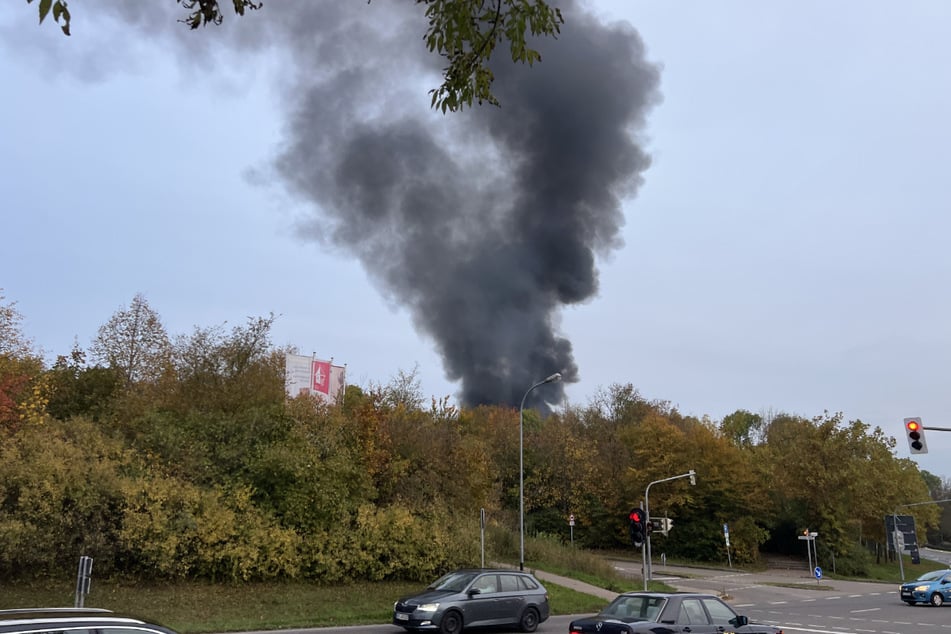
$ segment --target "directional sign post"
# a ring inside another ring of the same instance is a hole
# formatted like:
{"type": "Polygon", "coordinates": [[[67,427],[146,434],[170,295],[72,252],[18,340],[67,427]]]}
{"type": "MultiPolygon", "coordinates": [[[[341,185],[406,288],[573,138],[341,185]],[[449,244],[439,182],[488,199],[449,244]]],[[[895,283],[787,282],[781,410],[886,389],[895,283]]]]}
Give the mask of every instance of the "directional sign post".
{"type": "Polygon", "coordinates": [[[732,564],[730,550],[729,529],[727,523],[723,523],[723,531],[724,535],[729,567],[732,569],[732,564]]]}
{"type": "Polygon", "coordinates": [[[485,508],[480,508],[480,536],[481,558],[481,565],[484,569],[485,565],[485,537],[486,517],[486,513],[485,508]]]}
{"type": "Polygon", "coordinates": [[[820,567],[816,566],[814,570],[814,575],[818,583],[822,576],[822,571],[820,567]]]}

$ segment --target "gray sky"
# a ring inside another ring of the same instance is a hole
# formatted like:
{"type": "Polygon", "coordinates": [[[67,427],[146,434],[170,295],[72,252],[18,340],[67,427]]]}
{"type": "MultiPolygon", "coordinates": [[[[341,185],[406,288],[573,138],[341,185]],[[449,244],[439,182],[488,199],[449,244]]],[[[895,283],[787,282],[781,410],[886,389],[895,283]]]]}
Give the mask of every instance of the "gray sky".
{"type": "MultiPolygon", "coordinates": [[[[901,418],[920,415],[926,425],[951,427],[951,391],[947,388],[951,346],[950,259],[945,255],[951,198],[944,176],[951,161],[950,6],[947,2],[637,2],[600,0],[587,5],[605,21],[626,20],[638,30],[649,61],[660,66],[660,99],[636,137],[651,159],[639,190],[623,200],[622,246],[597,251],[597,292],[582,302],[551,311],[553,333],[570,342],[578,381],[564,386],[566,399],[580,405],[611,383],[633,383],[646,398],[669,401],[684,413],[718,419],[738,408],[812,416],[839,411],[898,436],[897,455],[908,456],[901,418]]],[[[129,14],[139,3],[123,4],[119,20],[93,3],[74,7],[73,37],[63,38],[53,25],[36,26],[35,7],[13,1],[0,12],[0,71],[6,94],[0,102],[0,161],[4,246],[0,253],[0,287],[25,317],[24,330],[50,355],[68,353],[75,339],[86,348],[100,325],[141,291],[173,334],[275,312],[274,342],[347,364],[351,384],[386,383],[401,370],[417,368],[426,396],[456,396],[461,384],[447,380],[438,347],[379,274],[339,243],[303,238],[298,228],[313,206],[274,183],[273,161],[295,142],[287,107],[301,84],[279,53],[261,42],[276,10],[229,21],[243,47],[226,47],[224,34],[152,29],[147,37],[122,25],[155,17],[129,14]]],[[[376,99],[361,101],[346,124],[412,117],[459,144],[458,121],[428,112],[428,77],[400,84],[381,60],[376,99]]],[[[387,52],[385,36],[350,31],[353,47],[314,48],[319,60],[387,52]]],[[[926,470],[951,478],[951,432],[929,431],[930,454],[914,458],[926,470]]],[[[380,3],[360,4],[369,25],[381,23],[380,3]]]]}

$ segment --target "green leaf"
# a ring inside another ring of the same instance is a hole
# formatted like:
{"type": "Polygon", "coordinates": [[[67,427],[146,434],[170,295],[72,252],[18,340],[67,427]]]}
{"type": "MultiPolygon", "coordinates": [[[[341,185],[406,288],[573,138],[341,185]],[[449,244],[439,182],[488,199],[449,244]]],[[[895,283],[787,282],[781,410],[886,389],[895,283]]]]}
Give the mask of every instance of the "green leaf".
{"type": "Polygon", "coordinates": [[[41,25],[50,10],[52,5],[52,0],[40,0],[39,11],[39,20],[41,25]]]}

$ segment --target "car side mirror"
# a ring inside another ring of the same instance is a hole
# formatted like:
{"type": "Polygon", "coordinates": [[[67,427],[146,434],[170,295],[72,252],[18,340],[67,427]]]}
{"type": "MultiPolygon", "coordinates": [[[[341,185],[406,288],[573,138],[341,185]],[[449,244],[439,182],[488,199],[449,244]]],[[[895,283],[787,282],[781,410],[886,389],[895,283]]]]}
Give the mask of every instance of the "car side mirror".
{"type": "Polygon", "coordinates": [[[746,626],[749,622],[748,617],[741,615],[737,615],[736,617],[730,620],[730,624],[738,628],[746,626]]]}
{"type": "Polygon", "coordinates": [[[467,593],[470,597],[474,595],[481,594],[481,590],[478,588],[471,588],[467,593]]]}

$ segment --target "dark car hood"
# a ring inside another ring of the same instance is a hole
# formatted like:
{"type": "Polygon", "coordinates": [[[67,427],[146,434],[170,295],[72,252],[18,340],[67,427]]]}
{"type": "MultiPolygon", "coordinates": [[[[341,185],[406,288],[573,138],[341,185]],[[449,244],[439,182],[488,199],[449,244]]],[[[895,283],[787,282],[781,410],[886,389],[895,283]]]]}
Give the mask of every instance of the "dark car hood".
{"type": "Polygon", "coordinates": [[[408,605],[418,605],[428,603],[437,602],[445,597],[457,594],[456,592],[452,591],[429,590],[418,594],[399,599],[399,602],[408,605]]]}

